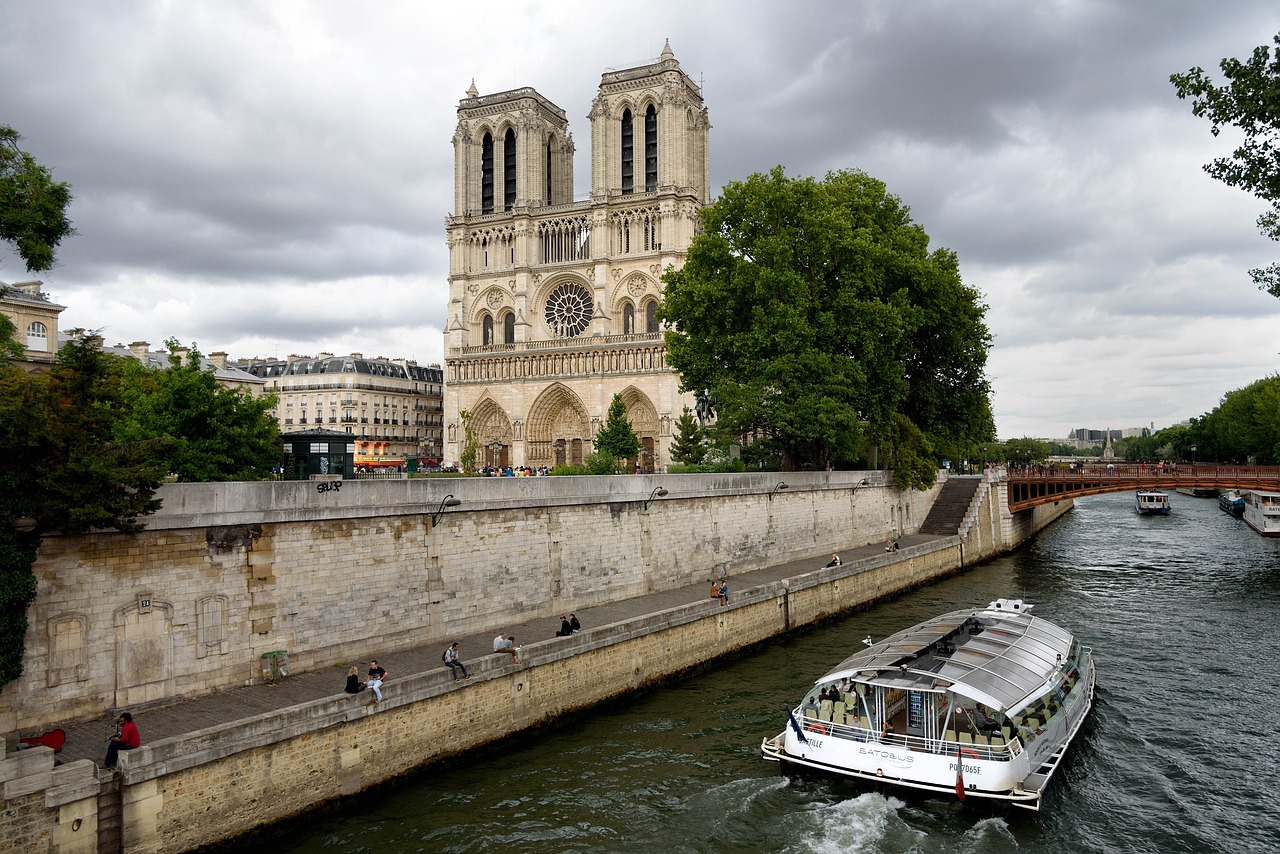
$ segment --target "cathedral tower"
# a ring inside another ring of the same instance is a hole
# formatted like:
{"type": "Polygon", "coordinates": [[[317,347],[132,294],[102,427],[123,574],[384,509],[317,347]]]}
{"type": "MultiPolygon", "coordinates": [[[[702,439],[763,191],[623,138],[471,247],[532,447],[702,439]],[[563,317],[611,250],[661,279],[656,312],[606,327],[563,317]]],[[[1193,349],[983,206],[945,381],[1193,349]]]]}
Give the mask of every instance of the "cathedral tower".
{"type": "Polygon", "coordinates": [[[445,346],[445,459],[459,462],[469,432],[476,447],[478,464],[538,466],[580,462],[591,450],[615,392],[623,396],[630,420],[645,447],[638,464],[652,471],[667,466],[672,424],[693,396],[678,394],[678,377],[666,366],[664,340],[655,315],[665,268],[680,266],[699,224],[698,212],[708,201],[708,118],[698,86],[684,73],[667,44],[655,63],[603,74],[591,111],[591,194],[586,201],[573,200],[573,143],[564,111],[529,87],[480,96],[473,82],[459,106],[455,136],[455,213],[446,219],[450,255],[450,297],[445,346]]]}

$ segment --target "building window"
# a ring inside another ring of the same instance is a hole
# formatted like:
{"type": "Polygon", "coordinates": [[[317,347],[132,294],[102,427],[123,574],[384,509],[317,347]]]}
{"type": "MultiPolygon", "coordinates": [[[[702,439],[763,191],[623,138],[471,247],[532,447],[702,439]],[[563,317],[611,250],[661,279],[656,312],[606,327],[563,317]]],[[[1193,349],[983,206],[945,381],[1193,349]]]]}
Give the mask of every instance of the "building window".
{"type": "Polygon", "coordinates": [[[623,334],[629,335],[634,333],[635,315],[635,310],[633,305],[628,302],[623,309],[623,334]]]}
{"type": "Polygon", "coordinates": [[[27,329],[27,341],[26,348],[30,350],[44,352],[48,352],[48,331],[46,326],[42,322],[37,321],[30,323],[27,329]]]}
{"type": "Polygon", "coordinates": [[[656,333],[659,331],[658,326],[658,321],[656,313],[657,305],[656,301],[649,301],[645,307],[645,318],[646,332],[651,333],[656,333]]]}
{"type": "Polygon", "coordinates": [[[548,205],[552,203],[552,148],[550,142],[548,142],[546,148],[545,177],[545,200],[548,205]]]}
{"type": "Polygon", "coordinates": [[[516,198],[516,136],[514,130],[508,129],[504,138],[504,210],[509,211],[513,209],[516,198]]]}
{"type": "Polygon", "coordinates": [[[649,192],[656,191],[658,176],[658,153],[656,111],[652,103],[647,109],[645,115],[645,190],[649,192]]]}
{"type": "Polygon", "coordinates": [[[493,139],[489,133],[485,133],[482,142],[481,177],[481,214],[492,214],[494,207],[494,162],[493,139]]]}
{"type": "Polygon", "coordinates": [[[488,346],[493,344],[494,331],[493,318],[486,314],[483,319],[482,323],[483,337],[482,341],[483,345],[488,346]]]}
{"type": "Polygon", "coordinates": [[[633,137],[633,123],[631,110],[627,109],[623,112],[621,128],[621,194],[632,194],[634,186],[633,137]]]}
{"type": "Polygon", "coordinates": [[[514,344],[515,322],[514,314],[508,312],[503,319],[503,344],[514,344]]]}
{"type": "Polygon", "coordinates": [[[587,329],[591,320],[593,305],[591,294],[584,285],[574,282],[569,282],[560,285],[553,290],[547,301],[544,315],[547,325],[557,337],[576,337],[587,329]]]}

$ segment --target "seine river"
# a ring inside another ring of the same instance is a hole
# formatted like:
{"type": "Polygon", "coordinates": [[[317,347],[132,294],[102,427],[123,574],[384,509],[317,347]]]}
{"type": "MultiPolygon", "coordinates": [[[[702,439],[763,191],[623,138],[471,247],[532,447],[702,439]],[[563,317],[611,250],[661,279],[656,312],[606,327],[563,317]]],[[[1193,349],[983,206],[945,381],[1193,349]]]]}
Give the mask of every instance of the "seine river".
{"type": "MultiPolygon", "coordinates": [[[[1086,498],[1069,514],[1018,552],[955,577],[730,659],[710,671],[451,766],[351,800],[253,842],[281,852],[729,852],[1231,852],[1280,851],[1280,541],[1267,541],[1216,507],[1216,501],[1174,494],[1171,517],[1137,517],[1131,492],[1086,498]],[[1096,653],[1099,687],[1094,713],[1059,770],[1038,814],[881,793],[841,780],[785,775],[758,755],[759,740],[783,727],[783,706],[796,703],[811,682],[857,647],[867,634],[880,637],[944,610],[982,605],[1002,595],[1036,603],[1038,613],[1071,629],[1096,653]]],[[[448,723],[423,738],[450,738],[448,723]]]]}

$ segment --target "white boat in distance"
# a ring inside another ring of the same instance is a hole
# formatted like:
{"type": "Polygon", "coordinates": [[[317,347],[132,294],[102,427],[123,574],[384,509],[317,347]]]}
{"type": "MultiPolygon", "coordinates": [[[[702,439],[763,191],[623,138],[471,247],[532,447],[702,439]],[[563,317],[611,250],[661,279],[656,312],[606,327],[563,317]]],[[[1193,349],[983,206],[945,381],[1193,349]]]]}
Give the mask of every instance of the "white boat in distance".
{"type": "Polygon", "coordinates": [[[956,610],[907,629],[854,654],[816,682],[805,702],[788,713],[788,723],[778,735],[762,740],[763,757],[783,764],[934,793],[996,800],[1038,811],[1042,793],[1093,705],[1096,675],[1090,648],[1081,646],[1066,629],[1029,614],[1033,606],[1018,600],[999,599],[984,609],[956,610]]]}
{"type": "Polygon", "coordinates": [[[1280,537],[1280,492],[1254,490],[1244,492],[1245,503],[1243,517],[1247,524],[1264,537],[1280,537]]]}
{"type": "Polygon", "coordinates": [[[1138,513],[1144,515],[1169,515],[1171,511],[1168,494],[1157,490],[1140,490],[1136,492],[1135,508],[1138,513]]]}

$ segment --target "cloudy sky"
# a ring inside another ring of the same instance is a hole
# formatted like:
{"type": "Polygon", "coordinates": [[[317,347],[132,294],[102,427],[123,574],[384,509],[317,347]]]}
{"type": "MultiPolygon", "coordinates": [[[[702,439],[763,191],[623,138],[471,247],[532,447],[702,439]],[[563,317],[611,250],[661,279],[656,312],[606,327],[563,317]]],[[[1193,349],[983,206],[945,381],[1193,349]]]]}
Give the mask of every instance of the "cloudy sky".
{"type": "MultiPolygon", "coordinates": [[[[0,120],[24,134],[24,147],[74,188],[71,216],[79,233],[63,246],[58,268],[39,277],[64,311],[61,328],[101,328],[108,342],[179,340],[238,357],[351,352],[441,362],[448,285],[444,219],[451,211],[455,109],[473,78],[481,94],[530,85],[567,111],[576,140],[578,192],[589,187],[589,107],[603,71],[653,62],[667,38],[686,72],[701,83],[712,122],[712,187],[782,164],[794,176],[857,167],[886,182],[935,242],[957,251],[965,280],[984,294],[995,339],[989,362],[999,436],[1063,437],[1074,427],[1165,426],[1213,409],[1223,393],[1277,372],[1280,302],[1256,290],[1245,271],[1280,258],[1280,247],[1256,232],[1260,201],[1208,178],[1201,165],[1231,150],[1231,134],[1216,139],[1174,94],[1168,75],[1248,53],[1280,32],[1280,6],[1272,0],[1057,0],[918,2],[913,0],[556,2],[431,3],[231,0],[227,2],[8,0],[0,16],[0,120]]],[[[30,279],[17,256],[0,247],[0,281],[30,279]]]]}

